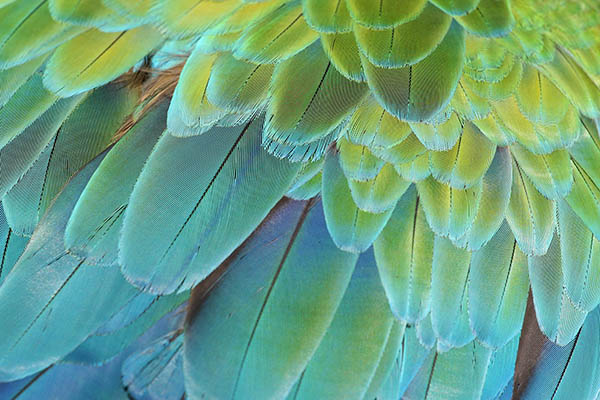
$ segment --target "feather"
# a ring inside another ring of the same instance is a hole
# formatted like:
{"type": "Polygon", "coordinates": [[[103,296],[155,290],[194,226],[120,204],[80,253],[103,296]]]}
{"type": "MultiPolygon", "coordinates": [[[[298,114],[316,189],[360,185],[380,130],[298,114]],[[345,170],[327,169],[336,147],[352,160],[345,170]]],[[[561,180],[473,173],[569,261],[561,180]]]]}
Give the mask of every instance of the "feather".
{"type": "Polygon", "coordinates": [[[136,317],[130,321],[122,318],[124,312],[135,311],[131,308],[136,306],[135,301],[140,295],[137,295],[116,314],[91,335],[72,352],[65,357],[64,361],[71,363],[89,365],[97,365],[105,363],[119,354],[140,337],[145,336],[147,331],[157,325],[165,324],[169,327],[165,333],[171,330],[179,329],[182,325],[183,311],[182,303],[188,300],[190,293],[188,291],[178,295],[160,296],[153,296],[145,293],[141,296],[148,296],[153,298],[151,304],[147,307],[136,317]],[[116,329],[116,325],[123,325],[116,329]]]}
{"type": "Polygon", "coordinates": [[[595,175],[595,167],[591,169],[590,172],[582,167],[577,161],[573,160],[573,172],[574,180],[572,190],[565,198],[569,205],[573,210],[593,233],[596,237],[600,237],[600,190],[598,178],[595,175]]]}
{"type": "Polygon", "coordinates": [[[456,189],[439,182],[431,177],[430,177],[416,184],[423,209],[428,222],[432,230],[438,235],[447,236],[452,240],[458,242],[473,225],[478,212],[479,205],[482,195],[482,185],[480,184],[468,189],[456,189]]]}
{"type": "Polygon", "coordinates": [[[456,347],[461,347],[472,341],[475,336],[469,325],[468,307],[469,301],[469,296],[468,292],[470,276],[470,261],[471,255],[468,251],[457,248],[448,239],[437,236],[434,242],[434,248],[432,268],[431,293],[431,320],[433,329],[438,339],[456,347]]]}
{"type": "Polygon", "coordinates": [[[568,295],[576,307],[589,312],[596,308],[600,301],[600,269],[598,268],[600,260],[600,244],[595,236],[589,230],[584,223],[573,211],[565,201],[561,199],[558,203],[558,228],[564,285],[568,295]]]}
{"type": "Polygon", "coordinates": [[[520,339],[520,335],[517,335],[506,344],[500,348],[492,352],[486,373],[484,386],[482,392],[481,398],[486,399],[497,399],[506,392],[512,393],[511,381],[513,378],[520,339]]]}
{"type": "Polygon", "coordinates": [[[320,205],[286,200],[278,205],[267,219],[241,248],[224,265],[228,272],[204,298],[193,295],[184,338],[184,365],[187,393],[189,397],[244,398],[285,397],[303,371],[327,331],[350,280],[357,256],[340,251],[329,238],[320,205]],[[264,268],[255,268],[258,262],[264,268]]]}
{"type": "Polygon", "coordinates": [[[106,7],[102,0],[49,0],[48,5],[51,14],[54,20],[71,24],[95,27],[104,31],[114,31],[116,32],[140,25],[140,22],[135,19],[128,18],[124,15],[119,14],[110,8],[106,7]]]}
{"type": "Polygon", "coordinates": [[[146,396],[151,399],[166,399],[177,400],[185,396],[182,357],[183,336],[181,331],[174,331],[155,341],[148,347],[129,356],[122,364],[122,378],[123,384],[129,394],[135,398],[146,396]]]}
{"type": "Polygon", "coordinates": [[[433,5],[434,4],[445,12],[449,14],[458,16],[463,15],[470,12],[476,8],[480,0],[432,0],[433,5]]]}
{"type": "Polygon", "coordinates": [[[106,33],[91,29],[62,45],[53,53],[48,62],[44,75],[44,85],[54,93],[62,97],[67,97],[78,94],[111,81],[125,72],[130,68],[161,42],[162,38],[154,28],[147,26],[136,28],[122,32],[106,33]]]}
{"type": "Polygon", "coordinates": [[[42,370],[66,355],[121,308],[137,292],[121,276],[117,267],[113,266],[101,269],[85,264],[85,260],[79,260],[65,252],[61,233],[73,208],[75,201],[102,157],[101,155],[79,173],[63,191],[34,233],[24,253],[0,288],[0,311],[4,319],[3,340],[0,344],[0,379],[5,380],[17,379],[42,370]]]}
{"type": "Polygon", "coordinates": [[[387,29],[379,30],[373,30],[369,27],[358,24],[354,26],[354,32],[359,49],[370,63],[378,67],[389,68],[398,68],[417,63],[432,53],[444,38],[452,21],[451,17],[432,4],[428,3],[420,14],[414,20],[399,24],[387,29]]]}
{"type": "Polygon", "coordinates": [[[526,378],[521,384],[519,398],[528,399],[541,398],[564,399],[578,398],[583,399],[590,399],[596,397],[599,384],[598,362],[600,355],[600,338],[598,334],[600,327],[598,309],[588,315],[583,326],[572,341],[563,347],[550,342],[545,343],[532,369],[526,378]]]}
{"type": "Polygon", "coordinates": [[[497,148],[493,161],[482,179],[482,193],[477,214],[470,228],[463,237],[459,239],[457,243],[462,247],[463,245],[473,251],[477,250],[487,243],[496,232],[504,219],[506,210],[508,206],[511,192],[512,178],[513,169],[509,152],[506,148],[497,148]]]}
{"type": "Polygon", "coordinates": [[[48,57],[45,55],[33,59],[20,65],[7,69],[0,70],[0,107],[3,107],[11,98],[15,93],[40,67],[48,57]]]}
{"type": "Polygon", "coordinates": [[[227,257],[256,227],[285,192],[301,166],[272,156],[260,147],[262,119],[255,119],[244,125],[226,128],[214,128],[202,135],[179,139],[168,134],[162,136],[149,158],[136,183],[124,216],[123,227],[119,244],[119,257],[123,272],[129,281],[154,293],[168,293],[189,288],[203,279],[227,257]]]}
{"type": "Polygon", "coordinates": [[[383,109],[372,96],[368,96],[357,108],[351,117],[347,126],[347,135],[350,141],[354,143],[372,147],[389,148],[399,144],[411,134],[411,127],[407,123],[396,118],[383,109]]]}
{"type": "Polygon", "coordinates": [[[446,121],[439,123],[411,123],[410,127],[414,133],[425,147],[431,150],[442,151],[450,150],[457,142],[460,138],[463,131],[463,124],[456,113],[452,113],[446,121]]]}
{"type": "Polygon", "coordinates": [[[353,144],[351,141],[345,138],[341,138],[337,143],[339,154],[339,162],[344,174],[348,180],[355,180],[364,182],[375,179],[379,174],[385,164],[385,162],[372,154],[371,150],[366,146],[353,144]]]}
{"type": "Polygon", "coordinates": [[[240,0],[157,0],[152,2],[151,11],[155,21],[161,27],[171,36],[177,38],[184,38],[193,35],[197,35],[215,26],[228,16],[235,12],[242,4],[240,0]]]}
{"type": "Polygon", "coordinates": [[[227,113],[212,104],[208,101],[206,94],[212,68],[217,57],[215,54],[205,55],[202,48],[198,45],[187,60],[182,70],[170,104],[167,120],[168,129],[174,136],[183,137],[191,136],[204,133],[227,113]]]}
{"type": "Polygon", "coordinates": [[[500,348],[504,346],[519,333],[524,317],[529,286],[527,263],[527,258],[519,249],[506,221],[491,240],[479,250],[473,253],[471,261],[471,272],[469,284],[469,310],[470,324],[479,341],[493,348],[500,348]]]}
{"type": "Polygon", "coordinates": [[[326,33],[339,32],[348,32],[352,30],[352,21],[347,8],[345,0],[303,0],[303,14],[306,21],[310,27],[317,31],[326,33]]]}
{"type": "Polygon", "coordinates": [[[327,227],[336,245],[346,251],[359,253],[368,249],[384,227],[391,216],[393,208],[385,212],[376,214],[360,210],[354,202],[347,180],[340,166],[338,155],[332,151],[327,154],[323,171],[323,185],[322,189],[323,205],[327,227]]]}
{"type": "Polygon", "coordinates": [[[348,182],[354,202],[361,210],[373,213],[382,213],[394,207],[401,196],[407,190],[411,183],[402,179],[391,164],[385,164],[375,178],[367,181],[361,181],[349,179],[348,182]]]}
{"type": "Polygon", "coordinates": [[[567,55],[562,51],[558,50],[553,60],[539,67],[548,78],[570,101],[581,113],[590,118],[597,118],[600,114],[600,94],[597,87],[586,73],[567,55]]]}
{"type": "Polygon", "coordinates": [[[453,399],[480,398],[491,354],[491,350],[474,341],[462,347],[452,349],[444,353],[434,353],[421,368],[405,394],[403,398],[408,400],[425,399],[453,399]]]}
{"type": "MultiPolygon", "coordinates": [[[[338,72],[348,79],[359,82],[364,82],[366,79],[364,74],[357,44],[353,32],[345,32],[343,33],[333,33],[329,34],[323,33],[320,34],[320,40],[324,51],[332,64],[338,72]]],[[[338,1],[343,2],[343,0],[338,1]]]]}
{"type": "Polygon", "coordinates": [[[523,73],[516,95],[520,110],[530,121],[547,124],[560,122],[565,116],[570,105],[569,101],[561,91],[543,74],[537,69],[528,64],[524,64],[523,73]]]}
{"type": "Polygon", "coordinates": [[[129,198],[144,164],[165,128],[166,101],[158,104],[142,117],[110,151],[90,179],[77,202],[67,224],[64,234],[67,249],[78,256],[84,257],[92,264],[111,265],[117,262],[119,234],[123,225],[124,212],[129,203],[129,198]]]}
{"type": "Polygon", "coordinates": [[[539,256],[530,256],[529,261],[529,274],[535,309],[540,329],[550,340],[561,346],[565,345],[574,340],[588,312],[578,309],[568,295],[564,283],[559,240],[556,234],[546,254],[539,256]]]}
{"type": "Polygon", "coordinates": [[[72,26],[53,20],[46,0],[32,0],[15,2],[4,7],[0,8],[0,18],[4,23],[0,31],[0,68],[10,68],[21,64],[43,55],[62,43],[83,32],[85,28],[72,26]]]}
{"type": "Polygon", "coordinates": [[[431,267],[433,256],[433,246],[434,236],[426,222],[423,211],[419,204],[415,188],[411,186],[398,203],[390,219],[376,241],[373,246],[381,280],[390,303],[391,310],[398,319],[410,323],[414,323],[424,318],[429,311],[431,283],[431,267]]]}
{"type": "Polygon", "coordinates": [[[20,236],[14,233],[8,224],[3,208],[0,206],[0,254],[2,254],[0,261],[0,286],[1,286],[5,278],[10,272],[18,259],[21,255],[29,239],[20,236]]]}
{"type": "Polygon", "coordinates": [[[480,182],[493,160],[496,150],[496,146],[486,138],[474,124],[467,122],[457,143],[452,149],[442,152],[430,152],[430,161],[432,175],[438,180],[445,183],[454,188],[461,189],[469,188],[480,182]]]}
{"type": "Polygon", "coordinates": [[[393,26],[415,19],[423,10],[426,4],[426,0],[414,0],[407,4],[401,3],[397,0],[393,1],[359,0],[346,0],[347,7],[350,14],[355,21],[361,24],[372,28],[379,29],[393,26]]]}
{"type": "Polygon", "coordinates": [[[258,64],[280,62],[293,56],[309,46],[319,38],[318,33],[310,28],[306,22],[302,13],[302,6],[298,0],[284,4],[247,27],[240,38],[233,47],[234,57],[258,64]]]}
{"type": "Polygon", "coordinates": [[[525,176],[518,164],[513,160],[513,175],[511,195],[506,214],[506,219],[518,243],[520,248],[525,254],[532,255],[541,255],[545,253],[550,245],[555,225],[555,202],[547,199],[541,195],[533,185],[527,176],[525,176]]]}
{"type": "MultiPolygon", "coordinates": [[[[236,112],[247,111],[255,112],[261,108],[265,102],[274,67],[269,64],[254,64],[234,58],[230,53],[223,53],[218,56],[212,67],[205,94],[208,102],[220,108],[236,112]]],[[[197,77],[193,77],[197,80],[193,84],[198,85],[197,77]]]]}
{"type": "Polygon", "coordinates": [[[280,63],[276,66],[270,91],[271,99],[268,106],[265,127],[263,135],[267,138],[290,144],[305,144],[323,138],[344,120],[367,93],[368,89],[364,83],[355,82],[347,79],[334,68],[323,51],[320,43],[316,42],[294,57],[280,63]]]}
{"type": "Polygon", "coordinates": [[[80,103],[61,125],[53,139],[43,152],[48,157],[42,157],[28,170],[26,174],[4,197],[4,206],[13,229],[20,234],[30,235],[37,223],[59,191],[72,176],[100,153],[107,148],[126,116],[132,112],[137,98],[135,91],[120,84],[111,84],[96,90],[80,103]]]}
{"type": "Polygon", "coordinates": [[[431,173],[429,163],[429,153],[426,153],[419,156],[411,162],[399,164],[395,165],[396,170],[401,176],[401,177],[414,183],[419,182],[429,177],[431,173]]]}
{"type": "Polygon", "coordinates": [[[42,76],[38,73],[34,73],[10,98],[0,109],[0,150],[4,147],[20,134],[35,121],[55,103],[57,97],[45,89],[42,84],[42,76]]]}
{"type": "Polygon", "coordinates": [[[312,198],[316,196],[320,193],[322,186],[322,174],[323,173],[319,172],[303,184],[290,191],[286,192],[286,196],[296,200],[307,200],[312,198]]]}
{"type": "Polygon", "coordinates": [[[363,68],[370,88],[377,101],[391,114],[402,120],[420,122],[430,119],[447,105],[453,95],[462,71],[465,48],[463,29],[456,23],[452,23],[448,32],[443,40],[429,56],[414,65],[391,69],[378,67],[370,62],[362,54],[363,68]]]}
{"type": "Polygon", "coordinates": [[[402,357],[403,350],[402,345],[404,341],[404,334],[406,327],[405,323],[395,320],[388,336],[387,341],[375,373],[371,379],[368,390],[363,397],[365,399],[372,399],[377,398],[377,393],[381,391],[386,381],[392,378],[393,371],[397,366],[397,360],[402,357]]]}
{"type": "Polygon", "coordinates": [[[411,162],[420,156],[427,152],[427,150],[415,135],[411,133],[403,140],[400,143],[388,148],[371,147],[371,149],[375,155],[385,161],[396,165],[411,162]]]}
{"type": "Polygon", "coordinates": [[[510,8],[510,0],[480,0],[476,8],[464,16],[459,16],[455,19],[470,32],[474,34],[486,37],[497,37],[504,36],[509,33],[515,24],[515,20],[510,8]]]}
{"type": "Polygon", "coordinates": [[[25,130],[0,150],[0,196],[6,194],[31,167],[54,137],[62,124],[69,115],[82,100],[84,96],[76,96],[59,100],[25,130]]]}
{"type": "Polygon", "coordinates": [[[573,176],[569,154],[566,150],[560,149],[548,154],[538,155],[532,153],[518,144],[511,145],[511,153],[514,157],[519,167],[529,178],[539,192],[544,196],[550,199],[559,199],[567,195],[571,189],[573,182],[573,176]]]}
{"type": "Polygon", "coordinates": [[[393,328],[394,319],[389,309],[384,292],[379,279],[372,251],[368,251],[359,257],[351,281],[332,321],[318,348],[300,377],[294,396],[298,400],[325,398],[336,399],[363,398],[375,373],[393,328]],[[369,329],[363,328],[369,325],[369,329]]]}

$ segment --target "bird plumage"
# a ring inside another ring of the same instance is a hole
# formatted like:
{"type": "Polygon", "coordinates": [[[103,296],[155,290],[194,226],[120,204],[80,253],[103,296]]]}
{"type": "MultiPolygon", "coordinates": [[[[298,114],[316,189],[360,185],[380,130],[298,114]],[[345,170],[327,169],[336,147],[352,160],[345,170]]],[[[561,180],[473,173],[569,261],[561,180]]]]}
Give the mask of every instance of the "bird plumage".
{"type": "Polygon", "coordinates": [[[0,382],[1,398],[102,398],[329,399],[564,398],[595,398],[600,391],[598,306],[600,301],[600,7],[595,0],[78,0],[0,0],[0,382]]]}

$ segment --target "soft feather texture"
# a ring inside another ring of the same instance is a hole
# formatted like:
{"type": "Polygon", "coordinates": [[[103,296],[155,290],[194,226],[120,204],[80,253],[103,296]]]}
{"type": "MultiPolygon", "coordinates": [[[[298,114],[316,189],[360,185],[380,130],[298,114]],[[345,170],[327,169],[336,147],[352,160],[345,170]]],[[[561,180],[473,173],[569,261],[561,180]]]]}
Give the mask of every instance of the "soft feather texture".
{"type": "Polygon", "coordinates": [[[273,210],[273,219],[260,227],[226,264],[228,279],[222,280],[206,298],[194,297],[185,333],[184,350],[184,366],[189,394],[194,397],[208,396],[215,397],[247,398],[249,394],[265,397],[284,397],[300,376],[330,325],[351,277],[357,257],[338,249],[329,237],[320,203],[284,201],[273,210]],[[294,298],[293,293],[303,293],[303,302],[287,302],[286,299],[294,298]],[[207,357],[215,348],[219,349],[220,357],[207,357]],[[263,351],[267,346],[273,350],[267,354],[263,351]],[[289,355],[285,359],[278,356],[283,352],[289,355]],[[254,268],[257,263],[264,265],[261,269],[254,268]],[[308,251],[319,247],[319,252],[308,251]]]}
{"type": "Polygon", "coordinates": [[[174,0],[0,0],[0,299],[3,318],[0,371],[6,379],[46,370],[0,388],[9,396],[83,397],[80,384],[99,398],[123,396],[122,383],[132,398],[290,398],[505,398],[527,392],[526,397],[595,397],[599,383],[593,367],[599,343],[588,335],[599,301],[597,242],[600,234],[600,8],[595,0],[174,0]],[[174,324],[127,361],[119,355],[158,321],[188,315],[182,356],[180,325],[174,324]],[[560,373],[561,357],[571,350],[576,365],[560,373]],[[95,162],[67,184],[77,171],[104,150],[103,159],[95,162]],[[192,308],[180,307],[195,285],[192,308]],[[90,366],[107,365],[105,379],[90,366]],[[64,375],[72,372],[80,381],[69,384],[64,375]],[[58,362],[76,363],[59,373],[58,362]],[[258,323],[241,309],[260,314],[258,323]],[[229,360],[244,360],[240,369],[229,360]]]}

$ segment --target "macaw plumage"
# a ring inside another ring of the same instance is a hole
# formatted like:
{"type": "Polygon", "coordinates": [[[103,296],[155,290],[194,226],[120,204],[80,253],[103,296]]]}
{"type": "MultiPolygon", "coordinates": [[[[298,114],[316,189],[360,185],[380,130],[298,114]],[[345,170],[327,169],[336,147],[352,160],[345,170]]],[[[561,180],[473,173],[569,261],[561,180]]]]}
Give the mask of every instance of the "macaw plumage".
{"type": "Polygon", "coordinates": [[[304,399],[596,399],[600,391],[600,2],[589,0],[0,0],[0,399],[304,399]]]}

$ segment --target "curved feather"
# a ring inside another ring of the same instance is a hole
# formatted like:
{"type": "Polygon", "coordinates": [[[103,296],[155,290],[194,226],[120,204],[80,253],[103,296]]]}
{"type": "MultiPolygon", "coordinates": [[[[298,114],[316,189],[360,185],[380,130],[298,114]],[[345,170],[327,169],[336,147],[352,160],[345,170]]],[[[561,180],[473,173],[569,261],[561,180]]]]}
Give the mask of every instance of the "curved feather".
{"type": "Polygon", "coordinates": [[[60,127],[68,116],[85,96],[75,96],[73,97],[59,100],[25,130],[0,150],[0,195],[4,195],[9,190],[18,182],[40,156],[44,149],[56,134],[60,127]]]}
{"type": "Polygon", "coordinates": [[[476,8],[480,0],[432,0],[433,5],[434,4],[450,15],[454,15],[458,16],[463,15],[471,11],[476,8]]]}
{"type": "Polygon", "coordinates": [[[539,256],[533,256],[529,258],[529,274],[536,314],[540,329],[550,340],[561,346],[566,345],[574,339],[585,319],[587,312],[578,309],[568,296],[564,283],[559,238],[555,236],[546,254],[539,256]]]}
{"type": "Polygon", "coordinates": [[[491,164],[496,151],[496,146],[483,135],[479,129],[471,122],[464,123],[464,128],[456,145],[448,151],[440,152],[435,151],[430,153],[430,162],[432,174],[438,180],[445,183],[454,188],[462,189],[469,188],[479,183],[481,179],[491,164]]]}
{"type": "Polygon", "coordinates": [[[419,204],[415,188],[411,186],[398,203],[389,221],[373,245],[380,276],[393,313],[398,318],[409,323],[414,323],[424,318],[429,311],[431,283],[431,267],[433,256],[433,246],[434,236],[426,222],[423,211],[419,204]]]}
{"type": "Polygon", "coordinates": [[[472,341],[475,336],[470,327],[468,311],[469,297],[470,264],[471,254],[467,250],[456,248],[449,239],[436,236],[434,243],[434,248],[432,268],[431,295],[431,320],[433,329],[438,339],[456,347],[461,347],[472,341]]]}
{"type": "MultiPolygon", "coordinates": [[[[205,94],[208,102],[220,108],[233,111],[256,111],[264,104],[273,72],[273,65],[267,64],[255,64],[236,59],[229,53],[223,53],[216,59],[212,67],[205,94]]],[[[197,84],[197,76],[194,81],[186,84],[197,84]]]]}
{"type": "Polygon", "coordinates": [[[124,73],[160,43],[162,39],[159,33],[154,28],[147,26],[116,33],[105,33],[92,29],[72,39],[58,48],[49,59],[44,75],[44,85],[53,92],[62,97],[68,97],[88,90],[106,83],[124,73]]]}
{"type": "Polygon", "coordinates": [[[410,126],[413,132],[426,147],[431,150],[443,151],[450,150],[458,141],[463,131],[463,124],[456,113],[452,113],[446,121],[439,123],[411,123],[410,126]]]}
{"type": "Polygon", "coordinates": [[[284,200],[272,213],[267,223],[263,224],[226,264],[227,273],[205,298],[193,298],[185,331],[184,348],[184,370],[188,396],[195,397],[207,396],[220,398],[285,397],[305,368],[327,331],[350,280],[357,256],[340,251],[329,238],[320,204],[284,200]],[[264,268],[255,268],[258,262],[264,268]]]}
{"type": "Polygon", "coordinates": [[[345,0],[350,14],[355,21],[363,25],[378,29],[394,26],[414,19],[421,13],[426,4],[426,0],[416,0],[409,3],[401,3],[397,0],[387,0],[383,1],[369,0],[345,0]]]}
{"type": "Polygon", "coordinates": [[[474,341],[462,347],[455,348],[443,353],[434,353],[421,368],[404,395],[404,399],[453,399],[480,398],[491,354],[491,350],[474,341]],[[448,388],[457,388],[449,391],[448,388]]]}
{"type": "Polygon", "coordinates": [[[392,375],[398,365],[397,360],[402,357],[403,350],[402,347],[404,340],[404,333],[407,326],[402,322],[395,320],[388,336],[387,341],[376,370],[369,384],[369,388],[362,398],[368,399],[377,398],[377,393],[381,392],[387,380],[391,378],[393,379],[392,375]]]}
{"type": "Polygon", "coordinates": [[[333,67],[324,52],[320,43],[316,42],[294,57],[280,63],[276,66],[270,91],[271,99],[268,106],[264,133],[265,137],[292,144],[305,144],[324,137],[343,121],[368,92],[366,84],[348,80],[333,67]]]}
{"type": "Polygon", "coordinates": [[[174,331],[159,339],[146,348],[131,355],[123,362],[121,367],[123,384],[129,394],[137,398],[145,396],[151,399],[181,399],[185,394],[182,359],[183,336],[181,331],[174,331]]]}
{"type": "Polygon", "coordinates": [[[532,255],[540,255],[546,252],[551,243],[555,224],[555,202],[542,196],[533,185],[527,176],[526,177],[517,163],[513,161],[513,177],[511,195],[506,214],[506,218],[521,249],[525,254],[532,255]]]}
{"type": "Polygon", "coordinates": [[[57,97],[44,88],[42,82],[42,75],[39,73],[34,73],[10,98],[0,109],[0,150],[4,147],[27,128],[56,102],[57,97]]]}
{"type": "Polygon", "coordinates": [[[340,166],[338,155],[331,150],[326,157],[323,173],[323,185],[322,189],[323,205],[327,227],[336,245],[346,251],[359,253],[368,249],[384,227],[391,216],[393,208],[382,213],[376,214],[360,210],[354,202],[347,180],[340,166]]]}
{"type": "Polygon", "coordinates": [[[345,398],[363,398],[375,373],[393,328],[394,318],[390,311],[378,274],[372,251],[368,251],[359,257],[352,278],[333,319],[318,348],[302,374],[294,394],[294,399],[303,400],[322,398],[340,399],[345,398]],[[366,325],[370,329],[363,329],[366,325]]]}
{"type": "Polygon", "coordinates": [[[385,164],[375,178],[363,182],[349,179],[348,182],[354,202],[361,210],[373,213],[382,213],[394,207],[401,196],[407,190],[411,183],[402,179],[391,164],[385,164]]]}
{"type": "Polygon", "coordinates": [[[487,243],[496,232],[504,219],[511,195],[512,177],[513,171],[511,157],[507,148],[497,147],[495,156],[490,166],[482,179],[482,193],[477,214],[472,225],[465,235],[458,240],[459,245],[464,245],[468,248],[473,251],[477,250],[487,243]]]}
{"type": "Polygon", "coordinates": [[[21,258],[0,288],[0,311],[5,321],[4,338],[0,345],[0,377],[4,380],[17,379],[42,370],[66,355],[121,308],[137,292],[123,278],[116,266],[99,268],[85,264],[85,260],[79,260],[65,252],[61,233],[65,226],[76,200],[102,157],[98,157],[84,169],[67,186],[56,201],[51,211],[44,217],[21,258]]]}
{"type": "Polygon", "coordinates": [[[471,261],[471,272],[469,286],[469,314],[471,326],[479,341],[491,347],[498,348],[505,346],[511,339],[519,333],[523,322],[529,289],[529,283],[527,265],[527,257],[520,251],[507,223],[505,222],[491,240],[479,250],[473,253],[471,261]]]}
{"type": "Polygon", "coordinates": [[[352,28],[352,21],[346,5],[346,0],[305,0],[302,2],[303,8],[303,14],[306,21],[312,28],[320,32],[349,32],[352,28]]]}
{"type": "Polygon", "coordinates": [[[357,108],[352,115],[347,126],[347,134],[349,139],[354,143],[372,147],[389,148],[399,144],[411,133],[411,126],[405,122],[396,118],[383,109],[372,96],[368,96],[357,108]]]}
{"type": "Polygon", "coordinates": [[[15,2],[4,7],[0,8],[0,19],[5,23],[0,30],[0,68],[9,68],[23,63],[45,54],[57,46],[84,31],[83,27],[74,27],[54,20],[50,14],[46,0],[32,0],[15,2]]]}
{"type": "Polygon", "coordinates": [[[532,153],[518,144],[511,145],[511,152],[520,169],[529,177],[536,188],[541,194],[550,199],[560,199],[567,195],[571,189],[573,182],[573,176],[569,154],[566,150],[560,149],[548,154],[538,155],[532,153]]]}
{"type": "Polygon", "coordinates": [[[86,258],[89,262],[106,265],[114,264],[117,260],[119,235],[123,224],[124,212],[129,203],[129,198],[140,173],[155,144],[164,131],[167,102],[162,102],[146,113],[110,151],[94,173],[77,201],[64,232],[65,244],[71,253],[86,258]]]}
{"type": "Polygon", "coordinates": [[[121,84],[111,84],[96,90],[80,103],[61,125],[43,153],[48,155],[39,159],[7,194],[4,198],[4,205],[14,230],[21,234],[30,235],[38,222],[62,187],[75,173],[108,147],[117,131],[127,115],[131,113],[138,96],[136,92],[121,84]]]}
{"type": "Polygon", "coordinates": [[[444,38],[452,21],[451,17],[432,4],[428,3],[420,14],[413,20],[382,30],[374,30],[369,27],[358,24],[354,26],[354,32],[358,46],[361,51],[371,63],[379,67],[388,68],[397,68],[415,64],[431,54],[444,38]]]}
{"type": "MultiPolygon", "coordinates": [[[[340,73],[345,77],[353,81],[362,82],[366,80],[364,74],[357,44],[353,32],[345,32],[343,33],[331,33],[333,34],[320,33],[320,39],[324,51],[335,68],[340,73]]],[[[337,1],[344,2],[342,0],[337,1]]]]}
{"type": "Polygon", "coordinates": [[[531,399],[540,397],[558,399],[583,398],[593,398],[597,395],[599,374],[598,367],[598,360],[600,356],[600,338],[598,334],[600,323],[598,310],[594,310],[587,318],[581,329],[576,335],[574,340],[562,347],[552,343],[546,343],[521,393],[522,399],[531,399]]]}
{"type": "Polygon", "coordinates": [[[469,31],[474,34],[486,37],[500,37],[508,34],[515,24],[515,20],[511,10],[510,0],[480,0],[477,6],[474,10],[463,16],[459,16],[455,19],[469,31]]]}
{"type": "Polygon", "coordinates": [[[432,230],[438,235],[447,236],[452,240],[458,242],[473,224],[477,216],[482,194],[482,185],[479,184],[467,189],[456,189],[440,182],[431,177],[421,181],[416,184],[427,220],[432,230]]]}
{"type": "Polygon", "coordinates": [[[301,165],[272,157],[260,146],[262,119],[255,119],[244,125],[226,128],[215,128],[199,136],[177,138],[167,134],[162,136],[145,165],[135,186],[124,216],[119,257],[123,272],[130,281],[155,293],[168,293],[189,288],[204,278],[226,258],[255,228],[286,191],[301,165]]]}
{"type": "Polygon", "coordinates": [[[564,284],[569,297],[577,308],[587,311],[592,311],[600,302],[600,271],[598,267],[600,262],[600,244],[598,240],[586,226],[582,220],[577,216],[565,201],[561,199],[558,203],[558,232],[560,240],[560,246],[564,284]]]}
{"type": "Polygon", "coordinates": [[[418,122],[430,119],[448,104],[455,90],[462,71],[465,49],[464,34],[463,30],[457,23],[453,22],[446,36],[433,52],[423,60],[413,65],[405,67],[388,69],[375,66],[362,55],[363,67],[369,86],[379,103],[390,113],[400,119],[418,122]]]}
{"type": "Polygon", "coordinates": [[[246,28],[240,38],[233,47],[233,54],[238,58],[258,64],[280,62],[300,52],[318,39],[318,33],[309,27],[304,18],[302,11],[302,6],[299,1],[285,3],[246,28]]]}

